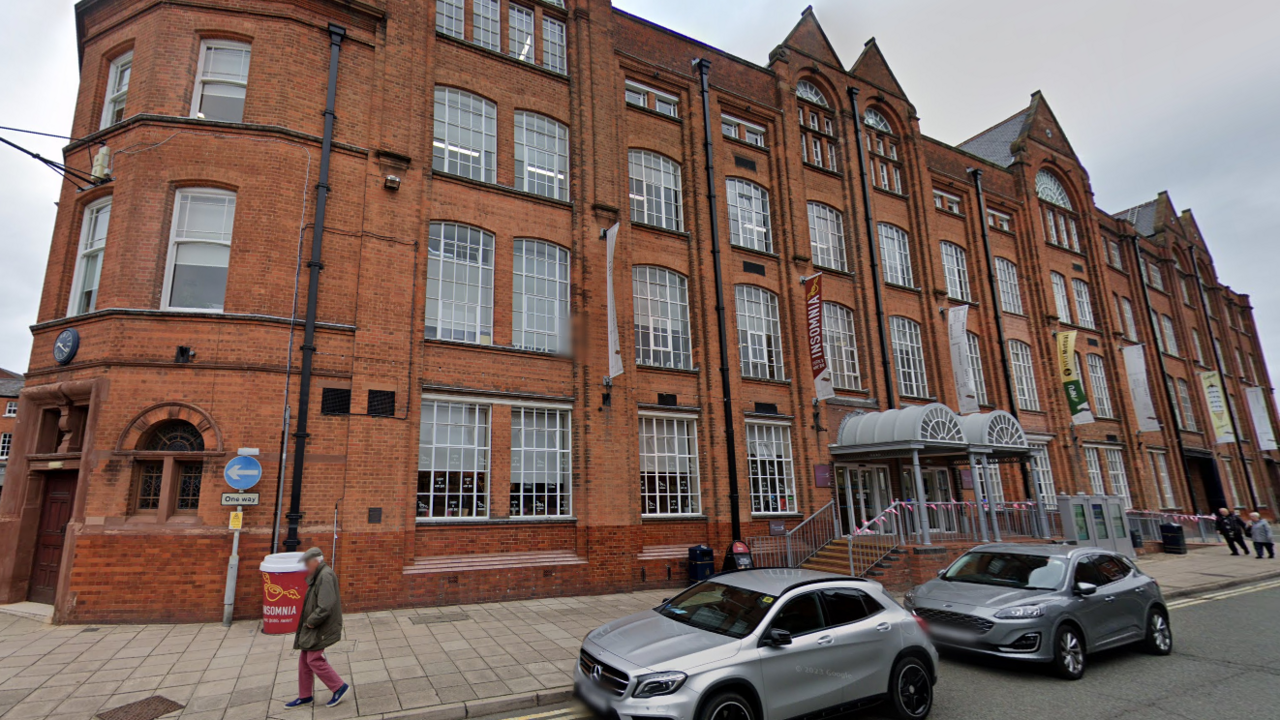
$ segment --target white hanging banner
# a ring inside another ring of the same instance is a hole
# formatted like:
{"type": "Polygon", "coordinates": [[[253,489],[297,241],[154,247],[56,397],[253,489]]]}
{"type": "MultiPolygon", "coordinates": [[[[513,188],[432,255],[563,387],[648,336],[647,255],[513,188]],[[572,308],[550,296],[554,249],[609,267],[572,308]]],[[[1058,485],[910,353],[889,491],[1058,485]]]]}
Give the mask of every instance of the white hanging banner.
{"type": "Polygon", "coordinates": [[[1277,445],[1275,431],[1268,412],[1266,397],[1262,388],[1258,387],[1251,387],[1246,389],[1246,396],[1253,422],[1257,434],[1258,450],[1267,451],[1280,449],[1277,445]]]}
{"type": "Polygon", "coordinates": [[[608,328],[609,378],[616,377],[624,372],[624,368],[620,348],[620,343],[614,289],[614,257],[619,224],[616,223],[606,231],[607,251],[607,306],[608,328]]]}
{"type": "Polygon", "coordinates": [[[1158,432],[1161,427],[1154,405],[1149,383],[1145,355],[1145,345],[1139,344],[1123,347],[1122,352],[1133,409],[1137,418],[1139,432],[1158,432]]]}
{"type": "Polygon", "coordinates": [[[948,308],[948,333],[952,366],[958,400],[958,410],[961,415],[976,413],[980,410],[975,379],[970,371],[968,356],[967,317],[970,308],[967,304],[948,308]]]}

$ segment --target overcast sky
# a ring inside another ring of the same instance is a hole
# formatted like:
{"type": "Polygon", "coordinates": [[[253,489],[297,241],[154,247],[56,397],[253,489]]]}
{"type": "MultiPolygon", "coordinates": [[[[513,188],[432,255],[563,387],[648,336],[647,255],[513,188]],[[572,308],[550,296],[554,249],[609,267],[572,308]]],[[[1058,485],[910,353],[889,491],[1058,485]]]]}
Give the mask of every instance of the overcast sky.
{"type": "MultiPolygon", "coordinates": [[[[919,114],[924,133],[955,145],[1026,106],[1032,91],[1042,90],[1091,176],[1098,204],[1112,213],[1140,203],[1167,189],[1179,209],[1192,208],[1213,252],[1221,279],[1238,291],[1250,293],[1271,366],[1280,369],[1280,284],[1277,280],[1277,201],[1280,191],[1280,42],[1280,3],[1273,0],[1076,0],[1056,3],[999,0],[817,0],[814,9],[846,67],[853,62],[867,39],[874,36],[919,114]]],[[[6,78],[0,125],[68,133],[78,78],[72,3],[65,0],[0,0],[7,21],[0,25],[0,77],[6,78]]],[[[25,370],[55,213],[60,178],[40,164],[0,146],[0,367],[25,370]]],[[[762,65],[808,3],[798,0],[614,0],[619,7],[762,65]]],[[[56,159],[63,142],[0,131],[0,135],[56,159]]]]}

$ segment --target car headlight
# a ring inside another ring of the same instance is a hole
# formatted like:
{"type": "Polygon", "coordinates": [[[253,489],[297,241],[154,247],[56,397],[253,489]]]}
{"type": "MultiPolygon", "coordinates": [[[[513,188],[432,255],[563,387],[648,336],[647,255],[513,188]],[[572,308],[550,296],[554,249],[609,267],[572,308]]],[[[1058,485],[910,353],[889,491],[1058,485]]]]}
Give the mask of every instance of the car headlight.
{"type": "Polygon", "coordinates": [[[642,675],[637,678],[636,690],[632,693],[634,698],[646,698],[671,694],[677,691],[683,684],[687,678],[686,673],[672,671],[642,675]]]}
{"type": "Polygon", "coordinates": [[[997,611],[994,616],[999,619],[1026,619],[1039,617],[1043,616],[1044,612],[1041,606],[1030,605],[1028,606],[1019,606],[1007,608],[997,611]]]}

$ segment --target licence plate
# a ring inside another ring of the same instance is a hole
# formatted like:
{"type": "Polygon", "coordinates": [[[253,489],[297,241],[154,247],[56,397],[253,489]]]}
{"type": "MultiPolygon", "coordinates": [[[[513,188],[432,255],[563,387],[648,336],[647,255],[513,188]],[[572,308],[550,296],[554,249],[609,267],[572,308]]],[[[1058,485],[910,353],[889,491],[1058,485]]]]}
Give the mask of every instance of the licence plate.
{"type": "Polygon", "coordinates": [[[588,680],[579,684],[579,695],[589,707],[599,713],[606,714],[611,710],[609,701],[602,691],[596,687],[588,680]]]}
{"type": "Polygon", "coordinates": [[[975,640],[976,636],[973,634],[963,630],[954,629],[943,626],[939,627],[931,626],[929,629],[932,636],[940,640],[953,643],[962,643],[966,644],[971,643],[975,640]]]}

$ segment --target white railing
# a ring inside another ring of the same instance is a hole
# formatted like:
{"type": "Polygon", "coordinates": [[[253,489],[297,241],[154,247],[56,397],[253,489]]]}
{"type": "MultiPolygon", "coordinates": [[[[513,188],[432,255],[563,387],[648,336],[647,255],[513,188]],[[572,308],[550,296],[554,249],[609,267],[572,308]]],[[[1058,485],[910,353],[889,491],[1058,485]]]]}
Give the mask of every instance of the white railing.
{"type": "Polygon", "coordinates": [[[1217,532],[1214,516],[1182,514],[1140,510],[1130,510],[1126,513],[1131,530],[1136,530],[1144,542],[1161,542],[1161,524],[1172,523],[1182,526],[1187,542],[1211,544],[1224,542],[1217,532]]]}
{"type": "Polygon", "coordinates": [[[832,501],[783,535],[773,536],[759,536],[746,539],[751,550],[754,563],[757,567],[798,567],[828,544],[840,536],[840,523],[836,503],[832,501]]]}

